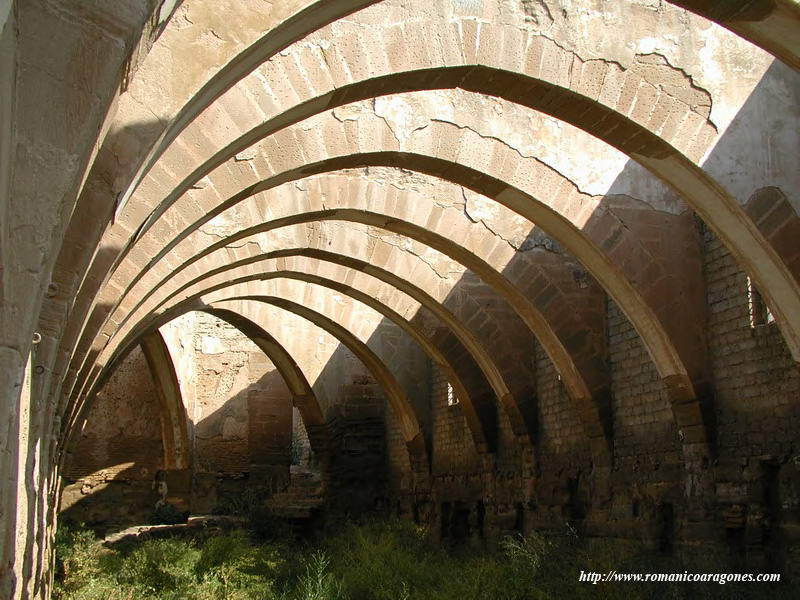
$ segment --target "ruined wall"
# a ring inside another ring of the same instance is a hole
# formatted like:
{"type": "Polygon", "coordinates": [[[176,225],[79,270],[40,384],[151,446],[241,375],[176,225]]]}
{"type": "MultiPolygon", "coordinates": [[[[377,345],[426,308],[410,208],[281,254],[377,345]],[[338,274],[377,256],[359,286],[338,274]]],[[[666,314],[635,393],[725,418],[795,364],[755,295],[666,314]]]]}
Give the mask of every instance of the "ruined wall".
{"type": "Polygon", "coordinates": [[[797,458],[800,451],[797,434],[800,415],[797,404],[800,376],[774,323],[758,314],[763,305],[754,296],[746,276],[713,234],[706,232],[704,238],[709,307],[709,340],[714,375],[717,382],[715,404],[717,415],[719,457],[715,470],[714,506],[718,540],[723,535],[735,551],[769,567],[786,563],[796,573],[800,563],[800,538],[797,534],[800,505],[800,475],[797,458]]]}
{"type": "MultiPolygon", "coordinates": [[[[292,396],[281,377],[263,353],[239,331],[223,321],[201,313],[193,313],[167,328],[179,375],[189,426],[192,496],[184,507],[196,514],[225,509],[223,497],[240,494],[246,484],[263,495],[284,487],[288,482],[293,424],[292,396]]],[[[62,494],[61,509],[64,517],[93,526],[112,527],[150,522],[163,491],[155,484],[157,472],[164,468],[160,412],[151,375],[142,353],[137,349],[123,362],[95,400],[81,434],[71,449],[64,473],[67,483],[62,494]]],[[[300,453],[304,443],[300,432],[300,453]]]]}
{"type": "Polygon", "coordinates": [[[640,542],[651,548],[688,555],[705,551],[745,559],[752,568],[797,573],[800,551],[797,516],[800,504],[795,407],[800,377],[773,322],[752,326],[753,299],[745,275],[714,236],[705,229],[702,238],[708,312],[706,332],[712,357],[717,440],[716,457],[699,476],[710,482],[710,487],[686,471],[682,449],[683,435],[675,426],[663,388],[637,333],[612,301],[608,300],[608,331],[610,366],[613,377],[614,464],[610,472],[594,468],[579,424],[548,359],[536,350],[540,432],[536,453],[537,472],[531,472],[507,459],[509,451],[520,449],[517,441],[501,436],[495,465],[480,462],[458,408],[447,404],[447,383],[439,372],[434,374],[432,393],[433,427],[432,488],[430,497],[420,496],[401,512],[426,522],[450,542],[494,543],[504,534],[536,528],[562,530],[566,522],[577,528],[580,534],[640,542]]]}
{"type": "Polygon", "coordinates": [[[206,513],[216,510],[228,511],[236,509],[236,498],[241,496],[246,488],[265,496],[287,485],[291,458],[292,415],[293,397],[278,372],[263,352],[239,330],[225,321],[204,313],[191,312],[165,327],[172,346],[177,348],[172,352],[181,367],[178,372],[190,423],[193,462],[192,513],[206,513]]]}
{"type": "Polygon", "coordinates": [[[103,529],[123,528],[129,525],[150,522],[160,497],[155,481],[157,472],[164,468],[164,451],[162,445],[161,417],[153,381],[142,351],[137,348],[122,363],[102,389],[89,414],[87,424],[75,439],[68,453],[62,475],[64,479],[60,505],[61,517],[69,521],[103,529]]]}

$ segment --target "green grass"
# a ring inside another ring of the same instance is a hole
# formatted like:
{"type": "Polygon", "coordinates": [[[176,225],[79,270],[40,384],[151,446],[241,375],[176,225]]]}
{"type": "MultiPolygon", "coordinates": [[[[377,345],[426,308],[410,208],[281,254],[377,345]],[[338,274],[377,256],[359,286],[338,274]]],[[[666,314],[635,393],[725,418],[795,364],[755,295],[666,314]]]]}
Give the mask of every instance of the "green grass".
{"type": "Polygon", "coordinates": [[[405,521],[374,520],[364,523],[343,522],[324,531],[318,538],[301,543],[291,538],[269,539],[241,531],[215,536],[178,537],[132,542],[113,550],[103,547],[89,531],[61,527],[56,542],[57,568],[55,599],[64,600],[526,600],[601,598],[628,600],[645,599],[736,598],[798,598],[798,588],[772,584],[600,583],[596,585],[577,581],[580,571],[606,572],[612,568],[620,572],[740,572],[712,558],[688,568],[677,560],[609,542],[583,541],[573,535],[546,537],[538,534],[504,539],[496,553],[464,548],[450,551],[433,542],[424,530],[405,521]]]}

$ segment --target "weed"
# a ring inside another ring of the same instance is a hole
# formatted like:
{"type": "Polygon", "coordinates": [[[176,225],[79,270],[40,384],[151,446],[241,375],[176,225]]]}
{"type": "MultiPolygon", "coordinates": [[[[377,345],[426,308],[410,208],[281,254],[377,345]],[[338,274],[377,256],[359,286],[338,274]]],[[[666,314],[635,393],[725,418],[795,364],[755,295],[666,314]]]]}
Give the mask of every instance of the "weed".
{"type": "MultiPolygon", "coordinates": [[[[464,548],[450,551],[433,542],[425,529],[404,521],[375,519],[361,523],[340,522],[325,531],[326,536],[304,543],[282,539],[255,541],[252,532],[236,531],[226,535],[139,540],[113,550],[107,549],[86,530],[62,527],[56,537],[57,574],[55,596],[56,600],[539,600],[604,598],[621,600],[713,598],[800,598],[791,585],[646,583],[580,583],[580,571],[641,573],[654,572],[681,573],[688,568],[677,559],[643,551],[640,546],[605,540],[580,539],[573,529],[558,537],[534,533],[504,539],[498,552],[464,548]]],[[[691,572],[733,572],[724,559],[692,564],[691,572]]]]}

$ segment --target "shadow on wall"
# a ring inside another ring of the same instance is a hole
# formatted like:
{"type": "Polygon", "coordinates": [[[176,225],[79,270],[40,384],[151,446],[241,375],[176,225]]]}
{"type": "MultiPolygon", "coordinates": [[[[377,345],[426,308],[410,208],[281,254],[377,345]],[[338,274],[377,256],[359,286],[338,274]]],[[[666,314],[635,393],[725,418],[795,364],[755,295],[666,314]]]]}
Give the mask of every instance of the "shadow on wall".
{"type": "MultiPolygon", "coordinates": [[[[118,529],[126,526],[150,523],[155,519],[169,518],[172,513],[236,512],[244,509],[249,497],[265,498],[287,487],[294,440],[298,455],[310,454],[302,425],[293,424],[292,396],[277,370],[268,371],[244,389],[223,400],[221,406],[188,428],[193,465],[187,470],[165,470],[161,428],[163,420],[170,417],[161,413],[153,380],[140,349],[136,347],[119,365],[103,387],[90,410],[84,430],[74,440],[63,470],[65,485],[61,499],[61,518],[104,530],[118,529]],[[159,510],[166,502],[176,509],[159,510]]],[[[263,372],[267,364],[259,365],[263,372]]]]}
{"type": "Polygon", "coordinates": [[[90,525],[107,524],[111,526],[136,522],[148,522],[159,498],[158,492],[153,485],[156,474],[164,468],[164,455],[159,410],[154,384],[142,352],[138,347],[119,366],[103,388],[90,409],[86,425],[79,435],[75,436],[68,452],[62,472],[64,486],[61,497],[61,518],[90,525]]]}

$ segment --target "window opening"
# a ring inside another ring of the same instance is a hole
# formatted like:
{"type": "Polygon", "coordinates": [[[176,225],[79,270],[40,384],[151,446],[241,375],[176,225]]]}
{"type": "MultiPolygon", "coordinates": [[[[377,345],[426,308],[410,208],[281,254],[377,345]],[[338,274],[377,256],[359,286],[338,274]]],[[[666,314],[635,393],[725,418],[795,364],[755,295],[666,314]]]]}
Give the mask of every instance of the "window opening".
{"type": "Polygon", "coordinates": [[[447,386],[447,406],[454,406],[458,404],[459,400],[454,391],[452,386],[448,381],[447,386]]]}
{"type": "Polygon", "coordinates": [[[750,323],[750,327],[754,328],[765,325],[769,325],[775,321],[774,317],[765,302],[761,294],[750,277],[747,277],[747,289],[748,307],[750,323]]]}

